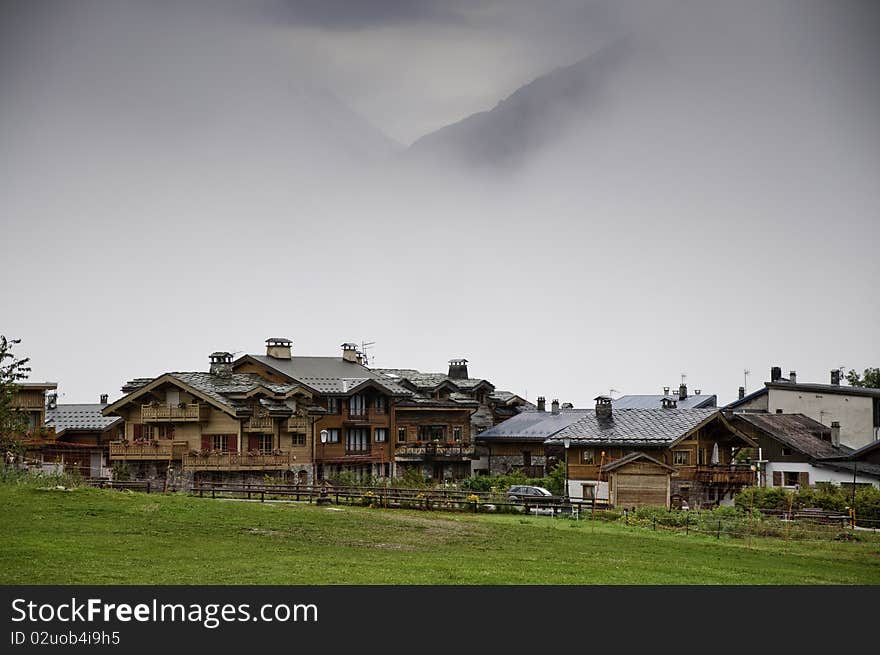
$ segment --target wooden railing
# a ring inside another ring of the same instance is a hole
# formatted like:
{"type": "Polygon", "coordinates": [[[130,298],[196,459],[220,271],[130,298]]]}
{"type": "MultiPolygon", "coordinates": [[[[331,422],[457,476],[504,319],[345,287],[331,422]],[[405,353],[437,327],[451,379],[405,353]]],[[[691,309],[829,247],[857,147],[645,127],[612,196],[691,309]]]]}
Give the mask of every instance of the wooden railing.
{"type": "Polygon", "coordinates": [[[206,417],[208,409],[206,405],[199,403],[191,403],[182,405],[142,405],[142,419],[144,422],[153,421],[176,421],[180,422],[189,421],[199,421],[206,417]]]}
{"type": "Polygon", "coordinates": [[[243,453],[227,453],[206,455],[198,455],[188,454],[183,457],[183,468],[191,470],[237,470],[270,469],[275,470],[287,468],[295,462],[296,458],[292,453],[284,452],[280,454],[263,454],[251,455],[243,453]]]}
{"type": "Polygon", "coordinates": [[[172,441],[168,440],[160,440],[157,446],[150,443],[139,444],[119,442],[112,442],[109,444],[110,450],[110,458],[121,460],[169,460],[172,456],[172,441]]]}
{"type": "Polygon", "coordinates": [[[304,417],[292,417],[287,420],[286,425],[287,431],[304,433],[308,432],[309,424],[308,419],[304,417]]]}
{"type": "Polygon", "coordinates": [[[398,446],[395,450],[395,456],[405,458],[472,458],[475,454],[475,449],[473,444],[467,443],[443,444],[427,442],[419,444],[410,444],[402,446],[398,446]]]}
{"type": "Polygon", "coordinates": [[[243,430],[246,432],[269,432],[273,431],[273,419],[268,416],[252,416],[245,421],[243,425],[243,430]]]}
{"type": "Polygon", "coordinates": [[[756,478],[756,473],[747,467],[720,465],[718,466],[698,466],[695,472],[694,479],[704,483],[736,485],[754,485],[756,478]]]}

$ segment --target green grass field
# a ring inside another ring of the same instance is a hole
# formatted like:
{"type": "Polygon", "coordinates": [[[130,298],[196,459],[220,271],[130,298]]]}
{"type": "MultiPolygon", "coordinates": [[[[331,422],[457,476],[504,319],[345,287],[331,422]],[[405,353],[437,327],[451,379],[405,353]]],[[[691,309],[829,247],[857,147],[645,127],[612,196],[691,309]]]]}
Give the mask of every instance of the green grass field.
{"type": "Polygon", "coordinates": [[[71,491],[41,490],[28,485],[0,484],[3,517],[0,541],[0,583],[7,584],[677,584],[880,584],[880,542],[873,537],[857,542],[787,542],[777,539],[742,540],[661,532],[608,523],[510,515],[448,514],[346,507],[335,509],[300,504],[251,503],[78,488],[71,491]]]}

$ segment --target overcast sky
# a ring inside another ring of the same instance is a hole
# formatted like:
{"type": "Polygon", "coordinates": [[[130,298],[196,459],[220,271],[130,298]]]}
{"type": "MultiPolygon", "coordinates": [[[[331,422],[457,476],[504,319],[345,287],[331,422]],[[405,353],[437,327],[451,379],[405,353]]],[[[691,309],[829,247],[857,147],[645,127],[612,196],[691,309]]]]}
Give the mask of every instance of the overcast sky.
{"type": "Polygon", "coordinates": [[[751,391],[768,378],[771,365],[797,370],[800,381],[828,381],[830,368],[880,366],[880,256],[880,89],[877,5],[871,2],[747,2],[452,0],[81,1],[35,2],[0,2],[0,213],[3,284],[0,333],[22,340],[18,354],[31,357],[32,379],[58,381],[63,402],[95,402],[101,392],[117,397],[125,380],[175,370],[203,370],[211,351],[261,352],[266,336],[289,336],[297,354],[337,355],[342,341],[372,341],[377,366],[445,370],[449,358],[467,356],[472,374],[511,391],[589,406],[597,393],[656,393],[681,381],[730,401],[748,368],[751,391]],[[536,97],[527,121],[560,122],[551,139],[530,151],[516,170],[421,165],[402,150],[419,137],[494,106],[537,76],[577,62],[625,37],[635,54],[611,72],[587,105],[562,97],[536,97]]]}

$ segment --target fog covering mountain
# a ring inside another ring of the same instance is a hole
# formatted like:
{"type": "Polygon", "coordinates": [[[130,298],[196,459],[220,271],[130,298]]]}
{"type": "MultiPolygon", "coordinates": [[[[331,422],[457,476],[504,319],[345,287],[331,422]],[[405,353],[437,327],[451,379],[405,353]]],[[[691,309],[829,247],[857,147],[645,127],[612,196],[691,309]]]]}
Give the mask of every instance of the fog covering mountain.
{"type": "Polygon", "coordinates": [[[415,159],[439,161],[452,165],[506,167],[524,164],[535,151],[554,143],[580,127],[578,123],[587,120],[603,101],[603,92],[628,61],[637,55],[634,41],[622,37],[574,64],[554,70],[522,86],[490,110],[472,115],[420,138],[409,147],[407,154],[415,159]]]}

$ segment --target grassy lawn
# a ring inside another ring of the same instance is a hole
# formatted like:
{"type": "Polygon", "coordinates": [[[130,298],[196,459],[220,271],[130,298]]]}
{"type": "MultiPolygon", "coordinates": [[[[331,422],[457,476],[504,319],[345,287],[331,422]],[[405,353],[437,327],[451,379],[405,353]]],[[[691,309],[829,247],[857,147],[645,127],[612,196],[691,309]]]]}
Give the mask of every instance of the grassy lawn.
{"type": "Polygon", "coordinates": [[[350,508],[331,509],[301,504],[252,503],[79,488],[72,491],[49,491],[23,485],[0,484],[0,506],[4,507],[0,546],[0,584],[673,584],[880,584],[880,541],[870,536],[859,542],[789,542],[777,539],[740,540],[659,532],[616,524],[511,515],[440,514],[411,511],[350,508]]]}

